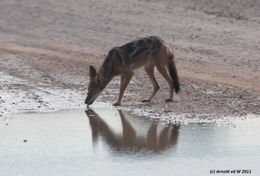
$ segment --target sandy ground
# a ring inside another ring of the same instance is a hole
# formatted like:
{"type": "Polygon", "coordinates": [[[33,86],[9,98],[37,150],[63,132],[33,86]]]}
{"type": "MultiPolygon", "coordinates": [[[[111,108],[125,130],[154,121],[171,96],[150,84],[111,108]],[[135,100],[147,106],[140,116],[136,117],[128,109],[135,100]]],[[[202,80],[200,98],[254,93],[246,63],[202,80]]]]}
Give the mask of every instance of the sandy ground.
{"type": "MultiPolygon", "coordinates": [[[[159,0],[113,0],[109,1],[97,0],[48,0],[44,1],[36,0],[2,0],[0,6],[0,118],[5,119],[22,110],[28,110],[45,111],[55,109],[78,108],[85,107],[83,103],[87,92],[88,78],[88,66],[92,64],[99,67],[109,50],[114,46],[121,45],[139,37],[154,35],[159,36],[167,42],[174,51],[181,82],[181,93],[175,99],[174,103],[163,103],[168,96],[168,88],[167,84],[158,73],[156,73],[161,89],[152,103],[141,103],[141,101],[150,95],[152,86],[143,70],[138,70],[126,91],[122,108],[151,117],[159,117],[173,121],[191,121],[189,122],[228,120],[232,117],[245,117],[251,115],[260,116],[260,2],[260,0],[222,0],[159,0]]],[[[116,78],[109,85],[97,101],[112,103],[116,101],[120,79],[116,78]]]]}

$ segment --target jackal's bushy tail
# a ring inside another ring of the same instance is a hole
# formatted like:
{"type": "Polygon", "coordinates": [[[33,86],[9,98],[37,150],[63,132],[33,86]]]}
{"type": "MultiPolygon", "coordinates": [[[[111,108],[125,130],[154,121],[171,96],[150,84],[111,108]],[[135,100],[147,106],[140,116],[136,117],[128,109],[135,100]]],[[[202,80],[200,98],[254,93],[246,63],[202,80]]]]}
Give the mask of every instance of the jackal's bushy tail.
{"type": "Polygon", "coordinates": [[[180,86],[178,76],[177,70],[173,59],[174,57],[174,56],[172,53],[170,57],[169,56],[168,69],[169,73],[173,81],[173,85],[175,89],[175,92],[178,93],[180,89],[180,86]]]}

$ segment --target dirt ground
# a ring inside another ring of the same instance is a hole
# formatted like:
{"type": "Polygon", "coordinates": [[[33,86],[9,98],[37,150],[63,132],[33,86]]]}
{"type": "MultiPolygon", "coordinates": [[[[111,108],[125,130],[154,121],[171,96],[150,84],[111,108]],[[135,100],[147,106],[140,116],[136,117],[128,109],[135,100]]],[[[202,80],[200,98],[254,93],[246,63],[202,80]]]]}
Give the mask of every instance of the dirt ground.
{"type": "MultiPolygon", "coordinates": [[[[187,119],[214,119],[232,117],[244,117],[250,115],[260,116],[260,0],[254,0],[159,0],[112,0],[108,1],[98,0],[2,0],[0,4],[0,116],[17,112],[22,109],[32,110],[44,110],[54,108],[68,108],[83,107],[88,85],[88,68],[91,63],[98,68],[111,48],[141,37],[152,35],[160,36],[174,51],[181,84],[181,92],[175,96],[174,103],[165,103],[164,99],[168,98],[168,85],[157,72],[156,75],[161,88],[159,92],[151,103],[141,103],[141,100],[146,98],[150,95],[152,87],[147,76],[142,69],[137,71],[126,91],[122,108],[145,115],[153,117],[166,117],[173,120],[177,115],[187,119]]],[[[108,86],[97,101],[102,102],[115,103],[118,93],[119,79],[115,78],[108,86]]]]}

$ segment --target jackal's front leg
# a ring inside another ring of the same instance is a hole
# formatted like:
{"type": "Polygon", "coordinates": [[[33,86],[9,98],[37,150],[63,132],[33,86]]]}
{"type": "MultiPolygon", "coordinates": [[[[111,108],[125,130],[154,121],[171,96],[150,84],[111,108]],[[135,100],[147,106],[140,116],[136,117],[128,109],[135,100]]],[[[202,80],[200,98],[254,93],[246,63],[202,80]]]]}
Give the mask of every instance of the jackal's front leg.
{"type": "Polygon", "coordinates": [[[129,72],[121,76],[120,91],[118,99],[116,103],[112,105],[117,106],[121,105],[121,103],[125,90],[129,83],[133,75],[133,72],[129,72]]]}

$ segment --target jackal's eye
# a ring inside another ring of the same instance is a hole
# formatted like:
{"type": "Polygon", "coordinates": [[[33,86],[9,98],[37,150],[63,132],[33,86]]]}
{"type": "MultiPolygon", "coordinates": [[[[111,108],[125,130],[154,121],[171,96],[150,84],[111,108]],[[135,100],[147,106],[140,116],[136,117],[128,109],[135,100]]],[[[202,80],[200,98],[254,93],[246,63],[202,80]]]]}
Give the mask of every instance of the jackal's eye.
{"type": "Polygon", "coordinates": [[[92,86],[91,88],[90,86],[88,89],[88,92],[92,92],[93,90],[92,86]]]}
{"type": "Polygon", "coordinates": [[[93,91],[93,86],[90,84],[88,88],[88,92],[89,92],[93,91]]]}

